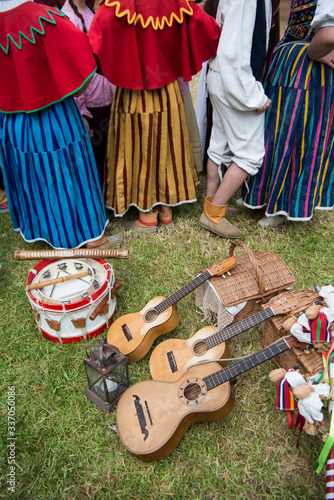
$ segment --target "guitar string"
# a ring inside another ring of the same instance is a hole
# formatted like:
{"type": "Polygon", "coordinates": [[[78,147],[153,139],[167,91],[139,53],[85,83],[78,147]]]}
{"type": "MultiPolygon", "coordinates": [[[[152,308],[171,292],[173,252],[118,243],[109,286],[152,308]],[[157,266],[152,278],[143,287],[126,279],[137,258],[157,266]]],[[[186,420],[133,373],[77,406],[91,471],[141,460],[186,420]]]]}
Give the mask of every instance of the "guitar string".
{"type": "MultiPolygon", "coordinates": [[[[122,316],[116,320],[118,322],[125,321],[126,326],[131,330],[135,329],[135,330],[147,325],[150,326],[150,323],[144,320],[144,316],[150,309],[154,309],[153,310],[163,302],[169,300],[173,295],[177,295],[182,289],[186,289],[188,287],[201,279],[205,273],[202,273],[193,280],[167,298],[165,296],[162,301],[149,308],[143,313],[140,312],[158,297],[151,299],[144,307],[141,311],[134,313],[130,313],[122,316]],[[132,321],[126,323],[125,318],[134,314],[137,317],[132,321]],[[124,320],[121,319],[124,318],[124,320]]],[[[211,274],[203,281],[202,281],[194,287],[192,286],[190,290],[179,298],[178,300],[180,300],[199,286],[209,279],[213,275],[211,274]]],[[[178,301],[175,301],[163,311],[157,315],[157,319],[178,301]]],[[[111,340],[113,333],[113,323],[109,329],[111,340]]],[[[154,326],[159,326],[157,325],[151,325],[154,326]]],[[[144,335],[146,335],[146,331],[144,335]]]]}
{"type": "MultiPolygon", "coordinates": [[[[192,341],[194,336],[200,332],[198,332],[192,337],[188,339],[177,339],[167,340],[159,345],[156,349],[163,349],[162,353],[156,361],[152,360],[152,365],[158,365],[161,369],[161,360],[163,357],[163,363],[167,365],[166,361],[167,357],[167,352],[173,351],[174,355],[176,354],[177,361],[183,362],[185,360],[189,360],[195,357],[206,356],[210,356],[210,351],[216,347],[218,348],[228,340],[250,328],[255,325],[251,324],[247,325],[244,330],[234,332],[224,337],[224,332],[229,329],[236,330],[238,323],[234,324],[236,325],[232,325],[208,335],[206,337],[203,332],[203,336],[198,338],[194,340],[192,344],[178,350],[168,349],[167,343],[172,344],[173,340],[180,340],[185,343],[188,341],[192,341]],[[203,341],[207,343],[209,341],[214,337],[218,338],[221,337],[220,341],[215,342],[214,345],[208,347],[206,352],[202,354],[196,354],[191,350],[198,342],[203,341]],[[163,344],[167,344],[164,346],[163,344]]],[[[153,351],[151,359],[154,353],[153,351]]],[[[207,328],[212,328],[210,327],[204,327],[207,328]]],[[[263,321],[266,319],[264,317],[263,321]]],[[[170,372],[170,369],[167,371],[170,372]]],[[[168,366],[169,369],[169,363],[168,366]]]]}
{"type": "MultiPolygon", "coordinates": [[[[187,396],[187,400],[193,401],[194,405],[188,406],[179,401],[178,391],[182,383],[182,379],[177,382],[172,383],[164,382],[156,382],[157,384],[165,386],[164,389],[158,388],[159,392],[164,394],[163,398],[157,398],[149,401],[148,408],[149,411],[153,411],[163,403],[164,406],[166,406],[166,400],[170,398],[176,399],[179,403],[178,409],[183,407],[183,406],[189,409],[188,414],[193,413],[192,409],[196,409],[196,402],[200,397],[192,400],[191,398],[198,395],[198,390],[193,389],[188,391],[187,396]],[[171,386],[172,392],[164,390],[171,386]]],[[[133,417],[136,418],[138,413],[133,411],[131,419],[128,411],[127,413],[128,417],[122,418],[122,424],[128,424],[125,426],[133,426],[133,417]]],[[[193,378],[201,380],[206,377],[213,375],[217,372],[221,372],[225,369],[219,367],[219,369],[209,373],[206,373],[204,377],[200,377],[198,376],[193,378]]],[[[224,405],[228,402],[225,395],[221,389],[219,391],[215,391],[216,396],[215,401],[216,403],[216,398],[220,399],[220,398],[224,397],[224,405]]],[[[217,389],[222,387],[224,384],[226,388],[226,384],[234,377],[230,377],[232,378],[224,382],[223,382],[212,389],[217,389]]],[[[155,415],[155,419],[160,417],[160,424],[161,422],[161,415],[155,415]]],[[[185,385],[185,387],[193,381],[189,380],[185,385]]],[[[161,433],[161,424],[158,431],[161,433]]],[[[135,390],[136,388],[134,387],[134,392],[140,392],[135,390]]],[[[232,364],[229,368],[233,368],[232,364]]],[[[184,380],[188,377],[184,376],[184,380]]],[[[198,413],[198,410],[194,412],[194,413],[198,413]]],[[[210,413],[210,409],[206,412],[210,413]]],[[[193,383],[196,384],[196,379],[193,383]]],[[[144,399],[146,397],[140,396],[144,399]]],[[[152,433],[152,426],[150,429],[152,433]]],[[[201,409],[202,412],[205,409],[201,409]]],[[[246,371],[250,368],[246,368],[248,369],[244,371],[246,371]]],[[[205,397],[207,393],[203,396],[205,397]]],[[[219,408],[223,407],[221,405],[219,408]]],[[[166,414],[166,412],[163,413],[166,414]]],[[[256,366],[258,365],[253,365],[256,366]]],[[[169,418],[169,413],[168,416],[169,418]]],[[[136,442],[137,444],[137,439],[136,442]]]]}
{"type": "MultiPolygon", "coordinates": [[[[156,349],[164,350],[156,360],[152,359],[154,355],[154,351],[153,351],[150,362],[150,367],[158,366],[160,370],[166,366],[166,371],[170,374],[171,369],[170,369],[167,356],[167,352],[173,351],[177,365],[187,360],[189,361],[195,357],[214,355],[210,352],[213,348],[221,346],[228,340],[259,324],[275,315],[282,314],[278,306],[271,305],[262,311],[260,311],[245,319],[206,336],[200,337],[194,340],[193,339],[201,330],[195,333],[194,336],[187,339],[181,339],[185,343],[193,340],[193,343],[185,347],[178,350],[177,349],[168,348],[168,343],[172,344],[173,340],[178,340],[180,339],[167,340],[159,345],[156,349]],[[208,342],[213,341],[215,345],[208,345],[205,353],[201,354],[195,354],[191,349],[200,341],[208,342]],[[238,331],[239,328],[243,328],[242,329],[238,331]]],[[[287,300],[284,306],[289,307],[289,312],[291,312],[293,308],[287,305],[287,300]]],[[[282,302],[278,301],[281,306],[282,306],[282,302]]]]}
{"type": "MultiPolygon", "coordinates": [[[[172,344],[173,340],[180,340],[184,342],[192,341],[193,337],[199,333],[198,332],[188,339],[179,339],[167,340],[163,342],[157,347],[157,351],[163,349],[163,351],[156,360],[152,359],[154,352],[151,354],[150,366],[153,370],[157,365],[159,370],[167,371],[168,375],[171,375],[171,371],[166,353],[172,350],[176,360],[176,365],[181,363],[180,370],[184,361],[190,360],[197,357],[212,356],[211,351],[216,347],[222,346],[226,341],[255,326],[275,315],[280,314],[278,307],[274,309],[275,306],[271,306],[241,321],[206,336],[204,334],[202,338],[195,339],[192,344],[178,350],[177,349],[168,348],[168,343],[172,344]],[[214,345],[208,347],[205,353],[197,355],[191,350],[198,342],[202,341],[207,342],[213,339],[215,336],[214,345]],[[257,321],[256,318],[261,318],[261,321],[257,321]],[[238,331],[240,327],[244,328],[238,331]],[[216,344],[216,339],[218,340],[216,344]]],[[[208,329],[212,327],[204,327],[208,329]]]]}
{"type": "MultiPolygon", "coordinates": [[[[231,370],[235,369],[235,363],[223,368],[214,361],[210,361],[206,364],[215,363],[216,367],[214,371],[205,374],[204,376],[200,375],[193,376],[187,372],[177,381],[173,382],[149,381],[139,382],[138,384],[149,382],[150,383],[155,383],[165,385],[166,387],[173,386],[173,392],[171,396],[177,395],[179,389],[182,385],[186,386],[192,383],[199,385],[198,384],[198,380],[202,380],[207,377],[216,373],[221,374],[231,372],[231,370]],[[194,379],[193,383],[190,379],[194,379]],[[186,379],[188,383],[184,383],[186,379]]],[[[232,361],[238,360],[240,362],[243,360],[251,361],[261,354],[263,354],[264,350],[271,352],[272,348],[277,346],[278,342],[283,341],[283,337],[276,342],[268,346],[262,351],[239,358],[231,358],[232,361]]],[[[163,395],[161,398],[150,400],[149,409],[153,409],[160,405],[160,403],[170,396],[163,389],[163,395]]],[[[268,358],[254,365],[250,368],[248,367],[242,372],[240,374],[272,358],[268,356],[268,358]]],[[[193,390],[188,392],[188,399],[195,395],[199,392],[194,388],[193,390]]],[[[231,380],[236,376],[230,376],[232,377],[217,386],[218,388],[231,380]]],[[[132,387],[135,394],[135,390],[136,384],[132,387]]],[[[282,350],[273,356],[280,354],[284,350],[282,350]]],[[[283,344],[284,347],[288,344],[283,344]]]]}
{"type": "MultiPolygon", "coordinates": [[[[166,298],[164,297],[162,301],[157,304],[152,309],[160,305],[162,302],[170,300],[172,296],[176,296],[183,290],[187,292],[181,295],[179,299],[172,302],[172,304],[159,314],[158,314],[157,318],[176,303],[190,293],[196,288],[201,285],[210,278],[216,276],[217,274],[222,272],[222,269],[215,270],[214,268],[224,265],[221,262],[220,264],[212,266],[204,272],[200,274],[190,282],[179,289],[170,296],[166,298]],[[206,277],[206,273],[211,274],[206,277]],[[187,287],[191,290],[187,291],[187,287]],[[196,282],[200,281],[200,283],[196,282]]],[[[150,324],[144,320],[144,314],[146,314],[149,308],[142,316],[126,324],[129,329],[137,329],[142,326],[150,324]]],[[[136,313],[131,313],[128,315],[121,316],[117,321],[128,316],[132,314],[141,314],[141,311],[136,313]]],[[[112,338],[113,331],[113,326],[112,324],[109,330],[110,334],[110,338],[112,338]]],[[[230,265],[227,265],[223,272],[228,272],[231,267],[230,265]]],[[[154,299],[152,299],[143,307],[145,308],[154,299]]]]}
{"type": "MultiPolygon", "coordinates": [[[[163,405],[166,406],[166,400],[170,398],[176,398],[176,401],[179,402],[179,398],[178,394],[180,386],[182,381],[180,380],[176,382],[170,382],[148,381],[140,382],[137,384],[146,384],[147,382],[151,382],[164,386],[161,388],[158,387],[158,392],[164,395],[160,397],[150,400],[148,406],[149,411],[153,410],[163,405]]],[[[198,391],[189,389],[188,393],[188,399],[195,396],[198,391]]],[[[136,388],[137,390],[137,394],[140,390],[136,385],[133,388],[133,393],[136,394],[136,388]]],[[[221,368],[218,364],[215,371],[219,371],[221,368]]],[[[138,412],[134,411],[131,416],[136,416],[138,412]]],[[[200,380],[203,378],[198,376],[195,379],[200,380]]],[[[206,373],[205,376],[211,375],[213,373],[206,373]]],[[[186,406],[182,403],[180,403],[181,407],[186,406]]],[[[223,383],[217,387],[220,387],[225,384],[223,383]]],[[[126,417],[122,419],[123,424],[126,417]]],[[[140,396],[140,397],[145,399],[144,396],[140,396]]],[[[133,402],[132,398],[129,402],[133,402]]],[[[190,384],[184,384],[186,386],[190,384]]],[[[129,412],[126,413],[129,414],[129,412]]]]}

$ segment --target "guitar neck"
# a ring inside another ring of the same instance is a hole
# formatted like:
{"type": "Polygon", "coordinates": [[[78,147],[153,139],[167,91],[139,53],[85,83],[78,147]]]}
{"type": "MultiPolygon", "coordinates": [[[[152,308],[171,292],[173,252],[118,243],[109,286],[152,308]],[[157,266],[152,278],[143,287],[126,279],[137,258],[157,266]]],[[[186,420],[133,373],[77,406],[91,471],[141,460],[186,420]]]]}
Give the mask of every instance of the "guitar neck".
{"type": "Polygon", "coordinates": [[[249,329],[271,317],[276,315],[274,311],[271,307],[268,307],[263,310],[235,324],[223,329],[212,335],[206,339],[208,350],[237,335],[242,332],[249,329]]]}
{"type": "Polygon", "coordinates": [[[160,314],[174,304],[190,293],[207,280],[213,276],[209,270],[207,270],[203,273],[202,273],[189,283],[180,289],[169,297],[164,300],[155,307],[156,311],[160,314]]]}
{"type": "Polygon", "coordinates": [[[220,385],[251,369],[268,360],[290,349],[289,344],[283,337],[257,353],[247,356],[247,357],[208,376],[203,378],[203,380],[207,387],[207,390],[211,390],[220,385]]]}

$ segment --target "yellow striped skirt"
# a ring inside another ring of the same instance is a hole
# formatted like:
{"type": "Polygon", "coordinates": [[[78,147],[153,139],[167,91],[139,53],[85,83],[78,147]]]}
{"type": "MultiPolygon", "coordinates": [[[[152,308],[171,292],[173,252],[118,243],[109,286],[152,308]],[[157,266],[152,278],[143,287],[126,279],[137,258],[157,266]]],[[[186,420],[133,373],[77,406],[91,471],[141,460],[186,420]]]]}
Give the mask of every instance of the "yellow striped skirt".
{"type": "Polygon", "coordinates": [[[116,87],[112,107],[108,140],[104,193],[106,205],[114,210],[115,215],[121,216],[133,205],[142,211],[148,211],[153,207],[160,204],[175,206],[183,203],[196,201],[196,185],[198,178],[189,141],[182,94],[177,80],[164,87],[154,90],[132,90],[116,87]]]}

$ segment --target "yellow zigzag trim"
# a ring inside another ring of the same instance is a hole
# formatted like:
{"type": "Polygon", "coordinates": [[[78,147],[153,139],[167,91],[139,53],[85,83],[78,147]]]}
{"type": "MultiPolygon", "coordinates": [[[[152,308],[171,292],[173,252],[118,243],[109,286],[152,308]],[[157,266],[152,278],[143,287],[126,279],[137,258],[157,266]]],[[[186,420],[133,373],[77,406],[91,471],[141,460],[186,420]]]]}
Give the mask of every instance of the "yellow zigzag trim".
{"type": "Polygon", "coordinates": [[[48,9],[47,12],[50,16],[51,20],[40,15],[38,19],[40,26],[40,30],[36,28],[30,27],[31,39],[26,35],[19,30],[19,44],[17,44],[11,35],[7,34],[7,46],[5,49],[0,42],[0,48],[8,55],[10,45],[10,41],[20,50],[22,50],[22,38],[24,38],[33,44],[36,44],[35,34],[34,32],[44,35],[46,33],[42,24],[42,20],[51,24],[55,25],[56,21],[52,14],[54,14],[63,17],[67,16],[56,7],[57,12],[48,9]]]}
{"type": "Polygon", "coordinates": [[[193,10],[189,2],[194,0],[186,0],[188,5],[188,9],[181,7],[178,15],[173,12],[170,15],[169,20],[165,15],[161,19],[157,17],[155,20],[152,16],[149,16],[145,22],[142,14],[138,14],[135,12],[131,19],[129,8],[121,12],[120,11],[121,8],[119,0],[105,0],[105,5],[109,7],[116,6],[115,12],[116,16],[120,18],[126,16],[127,16],[128,20],[128,24],[136,24],[140,22],[143,28],[147,28],[151,23],[154,30],[163,29],[166,23],[170,28],[174,19],[180,24],[182,24],[184,20],[184,13],[186,14],[193,15],[193,10]]]}

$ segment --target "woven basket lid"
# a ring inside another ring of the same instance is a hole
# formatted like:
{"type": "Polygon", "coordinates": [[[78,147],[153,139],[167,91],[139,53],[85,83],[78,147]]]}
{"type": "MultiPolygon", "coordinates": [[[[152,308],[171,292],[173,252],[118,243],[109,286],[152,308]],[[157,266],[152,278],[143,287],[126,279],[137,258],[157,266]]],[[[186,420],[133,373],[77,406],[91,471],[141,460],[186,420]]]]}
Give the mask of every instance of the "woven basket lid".
{"type": "Polygon", "coordinates": [[[225,307],[230,306],[252,299],[259,299],[278,291],[283,290],[294,285],[295,280],[291,271],[278,255],[270,251],[258,251],[254,252],[246,245],[240,241],[236,241],[231,244],[229,252],[229,257],[233,256],[236,246],[243,248],[247,254],[236,257],[237,265],[229,271],[229,275],[225,277],[212,277],[210,280],[216,291],[222,303],[225,307]]]}

